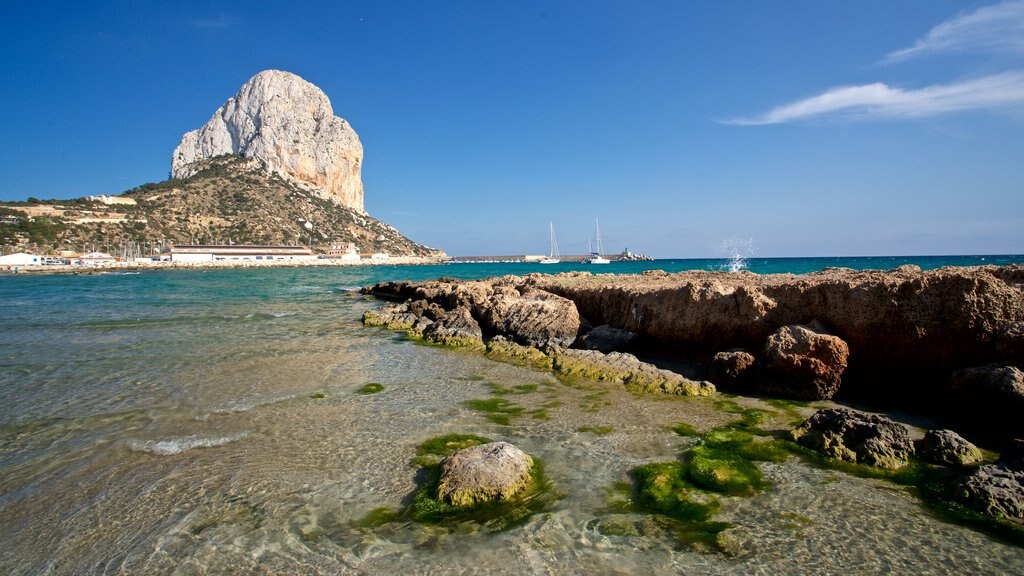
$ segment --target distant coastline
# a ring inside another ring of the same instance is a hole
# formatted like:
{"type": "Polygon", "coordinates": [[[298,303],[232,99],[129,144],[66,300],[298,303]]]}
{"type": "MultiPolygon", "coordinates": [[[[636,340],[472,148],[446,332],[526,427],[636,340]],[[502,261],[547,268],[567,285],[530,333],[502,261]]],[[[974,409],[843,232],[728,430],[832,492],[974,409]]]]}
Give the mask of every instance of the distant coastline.
{"type": "Polygon", "coordinates": [[[140,260],[82,265],[22,265],[0,266],[0,275],[17,274],[91,274],[116,271],[223,269],[235,268],[239,269],[403,266],[417,267],[418,271],[411,275],[421,279],[443,276],[483,278],[493,276],[584,271],[595,273],[640,274],[650,270],[660,270],[671,273],[695,270],[765,274],[807,274],[835,268],[847,268],[857,270],[889,270],[908,265],[930,270],[948,266],[961,267],[1024,264],[1024,254],[1010,255],[963,255],[828,257],[752,257],[738,261],[732,258],[680,258],[645,261],[613,261],[608,265],[597,266],[586,264],[567,256],[559,264],[545,265],[525,260],[525,256],[463,256],[446,259],[406,256],[392,256],[383,262],[366,259],[355,261],[333,258],[324,258],[301,260],[229,260],[198,262],[177,262],[140,260]]]}
{"type": "Polygon", "coordinates": [[[411,256],[392,256],[385,260],[372,261],[368,259],[356,260],[348,260],[336,258],[327,258],[284,260],[227,260],[192,262],[141,259],[130,261],[107,262],[91,264],[23,265],[10,265],[0,266],[0,274],[94,274],[114,271],[121,272],[155,270],[185,270],[241,268],[295,268],[318,267],[349,267],[403,265],[431,265],[440,263],[439,259],[411,256]]]}

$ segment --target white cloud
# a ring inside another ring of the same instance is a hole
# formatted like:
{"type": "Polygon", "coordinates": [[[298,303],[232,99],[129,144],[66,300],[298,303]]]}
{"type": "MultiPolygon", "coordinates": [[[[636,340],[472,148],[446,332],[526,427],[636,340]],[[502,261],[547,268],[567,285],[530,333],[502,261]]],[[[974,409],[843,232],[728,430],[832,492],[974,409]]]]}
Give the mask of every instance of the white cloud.
{"type": "Polygon", "coordinates": [[[963,13],[932,28],[926,36],[918,40],[913,46],[890,53],[883,59],[882,63],[892,63],[938,52],[995,52],[1024,53],[1024,1],[1015,0],[984,7],[969,13],[963,13]]]}
{"type": "Polygon", "coordinates": [[[960,111],[1004,109],[1024,106],[1024,71],[1013,71],[955,83],[931,86],[915,90],[893,88],[883,83],[833,88],[821,94],[775,108],[760,116],[727,120],[721,123],[735,125],[758,125],[777,124],[829,116],[870,119],[885,118],[918,118],[960,111]]]}

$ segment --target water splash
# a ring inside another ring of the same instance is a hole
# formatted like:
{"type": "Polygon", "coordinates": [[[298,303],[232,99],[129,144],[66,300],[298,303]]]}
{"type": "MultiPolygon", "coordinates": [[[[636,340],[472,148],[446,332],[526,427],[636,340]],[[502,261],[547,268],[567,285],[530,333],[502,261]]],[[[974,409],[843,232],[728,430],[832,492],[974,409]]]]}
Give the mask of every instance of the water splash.
{"type": "Polygon", "coordinates": [[[163,456],[176,454],[196,448],[213,447],[220,446],[248,436],[246,432],[220,437],[205,437],[196,435],[162,440],[146,440],[130,439],[127,444],[132,451],[140,451],[163,456]]]}
{"type": "Polygon", "coordinates": [[[745,239],[734,237],[723,240],[719,250],[722,255],[726,258],[726,262],[720,265],[719,270],[733,273],[748,269],[749,264],[749,260],[756,252],[752,238],[745,239]]]}

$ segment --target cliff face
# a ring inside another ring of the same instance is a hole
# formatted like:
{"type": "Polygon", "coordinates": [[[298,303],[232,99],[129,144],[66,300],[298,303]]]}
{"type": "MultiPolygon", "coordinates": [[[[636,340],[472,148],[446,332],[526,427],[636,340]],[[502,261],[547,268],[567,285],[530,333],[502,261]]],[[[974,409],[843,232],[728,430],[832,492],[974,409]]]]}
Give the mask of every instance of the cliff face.
{"type": "Polygon", "coordinates": [[[261,161],[266,170],[337,204],[363,212],[363,189],[361,179],[363,149],[357,134],[345,120],[334,115],[329,99],[319,88],[291,73],[274,70],[262,71],[248,81],[237,94],[220,107],[203,127],[185,134],[173,154],[171,175],[176,179],[192,176],[202,168],[201,161],[227,154],[233,154],[261,161]]]}

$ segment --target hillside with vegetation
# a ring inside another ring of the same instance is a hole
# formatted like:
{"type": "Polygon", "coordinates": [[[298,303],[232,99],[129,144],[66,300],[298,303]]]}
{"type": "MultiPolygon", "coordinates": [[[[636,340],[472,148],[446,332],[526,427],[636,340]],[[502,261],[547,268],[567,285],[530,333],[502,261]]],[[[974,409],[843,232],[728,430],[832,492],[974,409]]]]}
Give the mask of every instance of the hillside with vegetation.
{"type": "Polygon", "coordinates": [[[81,199],[15,202],[0,204],[0,243],[6,253],[20,250],[38,253],[56,253],[62,250],[81,252],[96,250],[118,253],[130,246],[143,255],[150,254],[164,246],[176,244],[210,244],[312,245],[316,251],[323,252],[331,245],[352,242],[361,253],[385,253],[396,256],[444,257],[443,252],[412,242],[389,225],[359,211],[339,205],[311,191],[267,171],[260,160],[225,155],[205,160],[198,171],[191,177],[141,185],[120,195],[135,201],[134,205],[104,203],[98,200],[81,199]]]}

